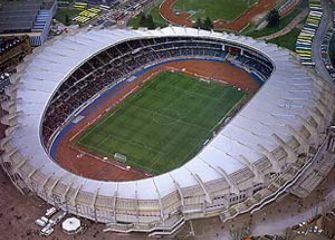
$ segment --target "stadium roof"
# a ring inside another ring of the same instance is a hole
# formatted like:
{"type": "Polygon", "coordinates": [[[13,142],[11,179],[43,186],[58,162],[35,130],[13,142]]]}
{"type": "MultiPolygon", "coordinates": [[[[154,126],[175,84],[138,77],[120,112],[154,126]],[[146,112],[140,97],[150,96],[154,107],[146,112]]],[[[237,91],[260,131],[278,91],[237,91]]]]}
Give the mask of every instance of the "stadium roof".
{"type": "Polygon", "coordinates": [[[59,176],[62,183],[76,187],[82,186],[81,190],[94,193],[99,189],[99,195],[112,196],[117,190],[117,196],[123,198],[158,199],[176,190],[176,182],[182,188],[210,181],[231,175],[250,166],[264,157],[264,151],[273,151],[284,142],[288,142],[303,126],[301,119],[308,119],[311,113],[307,110],[317,104],[314,82],[313,78],[308,75],[305,69],[296,62],[289,51],[250,38],[221,33],[176,27],[169,27],[159,30],[146,31],[140,30],[106,30],[82,32],[72,36],[66,36],[54,41],[50,41],[43,47],[35,51],[33,56],[27,61],[27,66],[22,73],[21,82],[17,90],[17,111],[23,113],[18,116],[19,127],[15,130],[11,141],[23,155],[27,157],[29,165],[37,169],[46,176],[59,176]],[[183,166],[168,173],[142,180],[126,182],[106,182],[88,179],[75,175],[60,167],[57,163],[53,161],[45,150],[40,139],[40,129],[42,117],[49,100],[60,84],[73,72],[76,67],[98,52],[120,41],[135,38],[153,37],[151,36],[200,36],[220,39],[251,47],[267,56],[275,63],[275,68],[271,76],[263,86],[242,110],[195,157],[183,166]]]}

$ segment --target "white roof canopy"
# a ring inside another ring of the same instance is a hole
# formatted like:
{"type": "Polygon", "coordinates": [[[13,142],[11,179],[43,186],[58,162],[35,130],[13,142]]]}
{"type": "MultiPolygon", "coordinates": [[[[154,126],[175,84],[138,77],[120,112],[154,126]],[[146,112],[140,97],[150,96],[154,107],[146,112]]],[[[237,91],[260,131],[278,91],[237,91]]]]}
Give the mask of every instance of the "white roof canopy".
{"type": "Polygon", "coordinates": [[[310,116],[309,106],[315,106],[314,81],[301,66],[293,61],[289,51],[248,38],[233,35],[179,27],[169,27],[164,29],[148,31],[140,30],[134,31],[118,29],[82,32],[72,36],[66,36],[50,42],[38,50],[38,54],[33,57],[22,74],[17,93],[17,111],[24,112],[18,118],[19,127],[12,136],[12,144],[27,158],[30,165],[40,170],[47,176],[67,176],[61,178],[60,182],[66,185],[76,186],[81,182],[86,192],[95,193],[99,187],[99,195],[112,196],[118,191],[117,197],[130,198],[136,198],[136,191],[139,199],[158,199],[176,190],[175,181],[182,188],[198,184],[199,180],[206,182],[236,173],[249,167],[238,157],[241,155],[252,163],[264,157],[264,152],[260,151],[259,145],[270,151],[276,149],[280,144],[274,134],[287,142],[293,135],[290,126],[298,131],[303,127],[299,117],[306,119],[310,116]],[[197,36],[214,38],[252,48],[266,56],[275,64],[275,68],[271,76],[249,103],[232,119],[200,153],[183,166],[168,173],[142,180],[126,182],[110,182],[87,179],[69,172],[53,161],[45,150],[40,140],[40,124],[46,107],[54,92],[75,69],[93,55],[116,43],[129,39],[161,36],[197,36]],[[156,185],[159,193],[155,190],[156,185]]]}

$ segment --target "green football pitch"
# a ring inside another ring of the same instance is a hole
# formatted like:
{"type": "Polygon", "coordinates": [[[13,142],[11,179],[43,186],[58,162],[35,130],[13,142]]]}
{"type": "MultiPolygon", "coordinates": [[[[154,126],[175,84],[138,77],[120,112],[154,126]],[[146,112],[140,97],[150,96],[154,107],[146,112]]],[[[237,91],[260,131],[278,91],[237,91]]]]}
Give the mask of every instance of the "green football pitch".
{"type": "Polygon", "coordinates": [[[198,18],[204,18],[208,17],[213,20],[222,19],[228,21],[233,21],[244,13],[247,9],[259,1],[257,0],[178,0],[174,6],[174,10],[176,11],[180,10],[188,12],[192,15],[192,19],[196,20],[198,18]]]}
{"type": "Polygon", "coordinates": [[[116,152],[127,156],[126,164],[156,175],[169,171],[182,165],[198,152],[203,144],[210,136],[227,114],[242,101],[245,93],[233,87],[213,82],[205,82],[179,73],[165,72],[153,78],[137,91],[128,97],[102,119],[82,134],[77,141],[78,145],[87,149],[91,152],[104,156],[113,156],[116,152]]]}

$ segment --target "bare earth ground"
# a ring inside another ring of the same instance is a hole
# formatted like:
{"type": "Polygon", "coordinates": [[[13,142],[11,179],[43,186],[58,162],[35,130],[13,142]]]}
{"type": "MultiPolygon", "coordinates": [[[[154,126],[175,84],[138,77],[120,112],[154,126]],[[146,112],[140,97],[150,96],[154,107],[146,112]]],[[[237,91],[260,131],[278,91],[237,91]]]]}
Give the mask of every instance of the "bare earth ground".
{"type": "Polygon", "coordinates": [[[89,240],[93,239],[100,240],[113,240],[122,239],[129,240],[148,239],[144,234],[131,234],[103,233],[104,224],[97,224],[83,220],[90,226],[84,234],[79,234],[74,236],[70,236],[62,232],[60,224],[57,225],[54,233],[47,238],[38,236],[39,228],[34,222],[35,220],[43,215],[48,206],[45,202],[38,198],[33,196],[23,196],[12,184],[0,167],[0,189],[1,193],[0,198],[0,240],[38,240],[42,239],[59,240],[68,240],[72,239],[89,240]]]}
{"type": "Polygon", "coordinates": [[[76,126],[65,135],[57,150],[56,157],[57,162],[63,167],[76,174],[90,178],[100,180],[120,181],[141,179],[150,176],[141,171],[133,168],[127,171],[126,167],[115,161],[103,161],[102,156],[97,156],[92,154],[88,154],[85,149],[81,149],[74,143],[74,139],[82,132],[103,116],[103,114],[109,111],[113,105],[118,104],[128,94],[134,91],[151,78],[163,71],[170,70],[180,71],[192,76],[208,78],[212,78],[240,88],[253,94],[258,88],[255,80],[246,72],[226,63],[203,61],[183,61],[169,63],[155,68],[147,72],[141,76],[124,88],[116,95],[106,100],[99,108],[77,124],[76,126]]]}
{"type": "MultiPolygon", "coordinates": [[[[246,27],[248,23],[255,21],[256,17],[266,13],[273,9],[277,2],[277,0],[260,0],[258,4],[254,6],[249,9],[242,15],[232,22],[228,22],[221,20],[214,20],[214,29],[219,30],[241,31],[245,27],[246,27]]],[[[181,12],[177,16],[173,11],[173,5],[179,0],[165,0],[162,4],[160,8],[160,14],[169,22],[173,24],[189,27],[192,27],[192,21],[189,13],[185,12],[181,12]]]]}

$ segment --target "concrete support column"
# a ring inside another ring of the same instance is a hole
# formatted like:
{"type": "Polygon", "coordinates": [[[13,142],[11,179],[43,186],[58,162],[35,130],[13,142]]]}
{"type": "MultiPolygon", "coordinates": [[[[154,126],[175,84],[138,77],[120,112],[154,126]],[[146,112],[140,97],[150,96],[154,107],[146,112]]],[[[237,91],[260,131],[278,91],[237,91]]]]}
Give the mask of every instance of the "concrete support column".
{"type": "Polygon", "coordinates": [[[3,109],[8,112],[9,112],[9,109],[16,103],[12,100],[7,100],[9,101],[5,101],[1,103],[1,105],[2,109],[3,109]]]}
{"type": "Polygon", "coordinates": [[[14,131],[18,128],[20,127],[19,123],[18,125],[8,127],[5,131],[6,136],[11,136],[14,131]]]}
{"type": "Polygon", "coordinates": [[[296,130],[291,126],[289,124],[288,127],[293,134],[293,135],[298,142],[299,142],[301,150],[303,151],[301,152],[306,152],[307,154],[309,147],[309,145],[307,140],[296,130]]]}
{"type": "Polygon", "coordinates": [[[309,132],[311,135],[312,142],[317,143],[317,139],[318,135],[317,128],[313,127],[310,123],[305,120],[307,119],[305,119],[299,115],[298,117],[300,121],[309,132]]]}
{"type": "Polygon", "coordinates": [[[274,171],[276,173],[280,173],[281,171],[281,166],[280,166],[278,161],[272,152],[271,152],[263,146],[258,144],[258,146],[263,154],[264,155],[268,158],[272,166],[272,171],[274,171]]]}
{"type": "Polygon", "coordinates": [[[329,111],[323,102],[318,99],[316,100],[314,99],[313,101],[316,103],[315,106],[322,114],[326,119],[329,113],[329,111]]]}
{"type": "Polygon", "coordinates": [[[295,162],[297,159],[297,154],[293,151],[294,150],[290,148],[285,141],[280,138],[277,134],[274,134],[272,135],[275,139],[280,145],[288,155],[288,160],[289,158],[290,162],[295,162]]]}
{"type": "Polygon", "coordinates": [[[312,108],[308,107],[307,110],[311,115],[314,120],[317,124],[320,129],[324,128],[326,120],[321,116],[319,110],[315,108],[312,108]]]}
{"type": "Polygon", "coordinates": [[[248,168],[252,171],[255,176],[254,181],[257,183],[263,183],[265,182],[264,175],[261,173],[259,171],[256,166],[249,161],[245,156],[241,155],[239,157],[239,161],[242,161],[243,164],[247,165],[248,168]]]}

